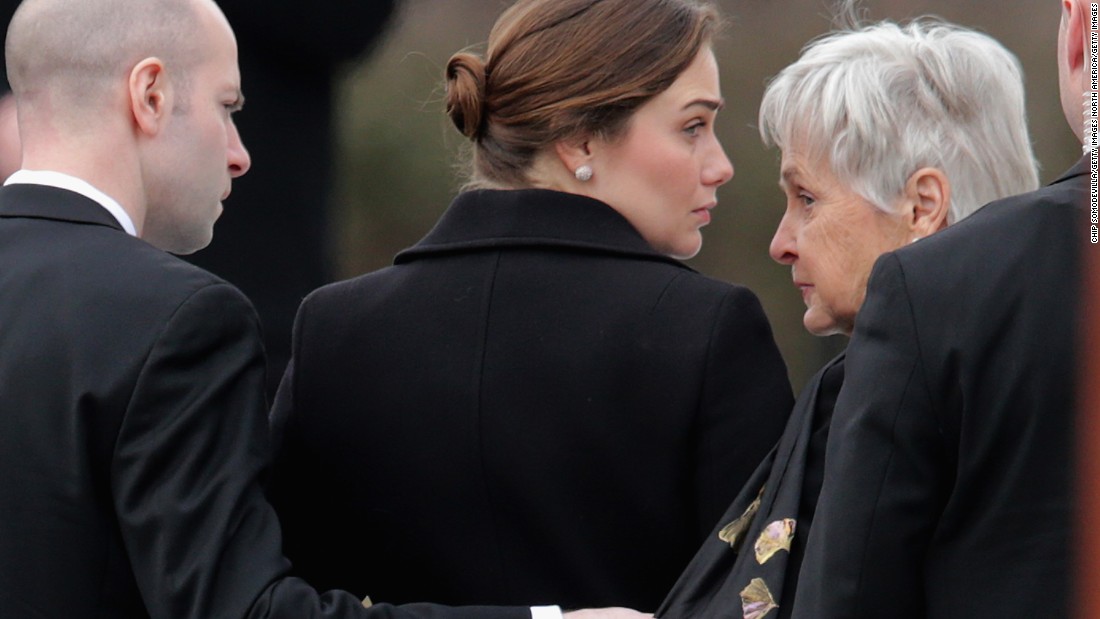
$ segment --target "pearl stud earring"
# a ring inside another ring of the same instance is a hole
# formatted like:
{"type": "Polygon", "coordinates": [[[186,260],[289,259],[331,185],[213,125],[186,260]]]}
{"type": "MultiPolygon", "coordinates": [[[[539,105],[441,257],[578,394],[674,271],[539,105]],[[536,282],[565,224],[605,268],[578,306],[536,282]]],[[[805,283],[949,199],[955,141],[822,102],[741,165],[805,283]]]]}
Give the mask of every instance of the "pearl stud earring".
{"type": "Polygon", "coordinates": [[[593,174],[593,169],[588,165],[582,165],[575,169],[574,175],[577,179],[582,182],[587,182],[592,178],[593,174]]]}

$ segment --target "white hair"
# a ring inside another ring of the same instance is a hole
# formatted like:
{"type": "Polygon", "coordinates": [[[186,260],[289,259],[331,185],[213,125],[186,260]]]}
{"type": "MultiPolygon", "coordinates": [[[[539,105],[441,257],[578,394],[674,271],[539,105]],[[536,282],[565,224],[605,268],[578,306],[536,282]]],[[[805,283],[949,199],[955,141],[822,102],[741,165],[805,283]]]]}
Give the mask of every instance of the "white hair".
{"type": "Polygon", "coordinates": [[[1016,57],[988,35],[925,17],[903,26],[888,22],[833,32],[808,44],[797,61],[782,71],[767,87],[759,113],[759,129],[764,143],[784,149],[803,149],[806,156],[825,156],[837,178],[884,212],[895,212],[910,175],[925,166],[943,170],[952,186],[948,223],[955,223],[994,199],[1034,190],[1038,185],[1037,165],[1028,136],[1022,71],[1016,57]]]}

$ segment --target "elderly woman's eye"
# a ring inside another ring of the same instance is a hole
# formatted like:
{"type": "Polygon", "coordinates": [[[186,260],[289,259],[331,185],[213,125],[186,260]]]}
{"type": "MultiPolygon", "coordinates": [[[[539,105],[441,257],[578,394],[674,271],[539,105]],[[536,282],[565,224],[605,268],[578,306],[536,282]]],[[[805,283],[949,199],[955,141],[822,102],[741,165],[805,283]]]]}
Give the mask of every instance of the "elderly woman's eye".
{"type": "Polygon", "coordinates": [[[806,206],[811,206],[815,203],[815,199],[810,195],[801,191],[798,195],[798,199],[806,206]]]}

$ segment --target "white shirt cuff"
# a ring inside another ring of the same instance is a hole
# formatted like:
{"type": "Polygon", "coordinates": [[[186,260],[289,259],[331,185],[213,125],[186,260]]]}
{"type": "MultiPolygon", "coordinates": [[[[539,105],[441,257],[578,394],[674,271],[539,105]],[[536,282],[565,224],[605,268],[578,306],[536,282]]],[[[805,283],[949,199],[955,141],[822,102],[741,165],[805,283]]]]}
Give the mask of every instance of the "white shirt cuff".
{"type": "Polygon", "coordinates": [[[563,614],[561,608],[555,605],[553,606],[539,606],[531,607],[531,611],[532,619],[563,619],[563,614]]]}

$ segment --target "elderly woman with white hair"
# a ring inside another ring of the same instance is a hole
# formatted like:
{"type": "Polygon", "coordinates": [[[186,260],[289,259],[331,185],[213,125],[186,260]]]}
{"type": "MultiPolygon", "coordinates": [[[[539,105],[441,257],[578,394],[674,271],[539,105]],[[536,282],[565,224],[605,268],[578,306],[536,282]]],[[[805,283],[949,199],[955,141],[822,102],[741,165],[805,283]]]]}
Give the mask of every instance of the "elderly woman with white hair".
{"type": "MultiPolygon", "coordinates": [[[[1021,71],[1016,57],[989,36],[934,20],[918,20],[904,26],[886,22],[834,32],[809,44],[796,62],[781,72],[768,86],[760,110],[760,130],[764,142],[782,150],[780,186],[786,196],[786,209],[770,247],[772,258],[788,267],[805,303],[804,327],[814,335],[851,334],[873,264],[881,254],[916,241],[964,218],[991,200],[1035,189],[1039,182],[1027,132],[1021,71]]],[[[749,619],[790,617],[804,550],[821,488],[829,423],[845,370],[843,353],[818,372],[798,398],[782,439],[749,481],[658,610],[658,618],[742,616],[749,619]]]]}

